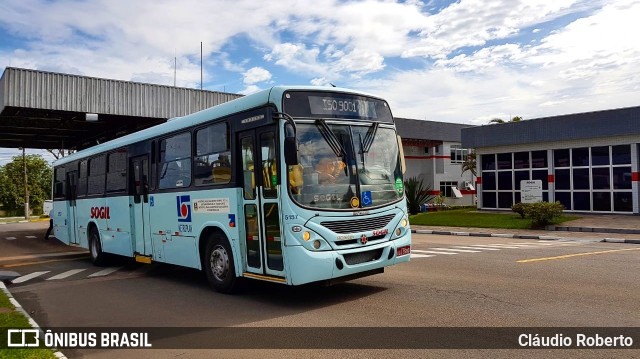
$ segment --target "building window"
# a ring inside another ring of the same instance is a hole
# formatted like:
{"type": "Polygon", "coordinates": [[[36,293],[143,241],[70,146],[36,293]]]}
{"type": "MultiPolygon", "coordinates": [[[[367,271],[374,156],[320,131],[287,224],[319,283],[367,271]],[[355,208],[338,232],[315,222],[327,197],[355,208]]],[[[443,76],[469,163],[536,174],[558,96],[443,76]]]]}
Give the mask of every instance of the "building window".
{"type": "Polygon", "coordinates": [[[456,197],[452,189],[452,187],[456,187],[456,189],[458,185],[457,182],[447,181],[442,181],[444,182],[440,182],[440,195],[450,198],[452,197],[456,197]]]}
{"type": "Polygon", "coordinates": [[[469,153],[469,149],[465,149],[460,147],[460,145],[452,145],[450,146],[451,158],[451,163],[463,163],[467,158],[469,153]]]}
{"type": "Polygon", "coordinates": [[[631,145],[617,145],[615,146],[601,146],[554,150],[555,178],[555,198],[562,203],[568,210],[581,211],[610,212],[632,212],[632,204],[631,179],[632,175],[631,166],[631,145]]]}
{"type": "MultiPolygon", "coordinates": [[[[526,180],[541,180],[543,187],[543,197],[546,201],[549,198],[548,187],[547,151],[524,151],[522,152],[491,154],[486,154],[481,156],[482,162],[482,208],[487,208],[510,209],[514,203],[520,202],[521,181],[526,180]]],[[[567,172],[567,182],[571,181],[567,172]]]]}

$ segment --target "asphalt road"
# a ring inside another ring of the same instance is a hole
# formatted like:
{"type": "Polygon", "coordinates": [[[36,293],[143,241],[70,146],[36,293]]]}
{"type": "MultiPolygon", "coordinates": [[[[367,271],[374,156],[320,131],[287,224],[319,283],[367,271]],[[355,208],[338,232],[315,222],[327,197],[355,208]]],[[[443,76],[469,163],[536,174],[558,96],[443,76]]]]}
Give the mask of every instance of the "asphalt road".
{"type": "MultiPolygon", "coordinates": [[[[264,335],[269,327],[306,327],[322,349],[232,350],[197,350],[186,348],[158,350],[63,350],[68,357],[109,358],[290,357],[334,357],[359,358],[382,357],[464,357],[469,358],[500,357],[572,357],[640,357],[639,350],[472,350],[401,349],[332,349],[333,328],[372,327],[370,341],[383,340],[376,327],[640,327],[640,260],[640,246],[632,244],[603,243],[579,240],[566,242],[414,234],[412,262],[389,268],[385,273],[330,287],[287,287],[270,283],[247,282],[240,294],[232,296],[212,292],[198,271],[166,265],[142,265],[126,261],[117,261],[110,267],[93,267],[86,256],[69,258],[3,262],[0,254],[0,270],[11,269],[24,275],[41,274],[8,287],[12,293],[42,327],[239,327],[262,328],[264,335]]],[[[183,337],[168,333],[166,340],[172,343],[189,342],[188,332],[183,337]]],[[[11,231],[13,247],[31,228],[22,232],[11,231]]],[[[203,332],[200,341],[214,340],[220,331],[203,332]]],[[[346,334],[366,338],[366,331],[354,330],[346,334]]],[[[0,250],[4,245],[6,233],[0,226],[0,250]]],[[[389,336],[398,335],[398,329],[389,328],[389,336]]]]}

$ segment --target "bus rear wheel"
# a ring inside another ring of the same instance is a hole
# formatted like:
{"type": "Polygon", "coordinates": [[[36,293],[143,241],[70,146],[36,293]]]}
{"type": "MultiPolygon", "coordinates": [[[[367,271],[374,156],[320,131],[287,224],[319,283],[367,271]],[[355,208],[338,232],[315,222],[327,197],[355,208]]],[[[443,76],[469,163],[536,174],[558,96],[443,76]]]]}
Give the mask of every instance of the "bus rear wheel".
{"type": "Polygon", "coordinates": [[[228,240],[223,236],[213,234],[207,243],[203,263],[203,268],[210,286],[215,290],[222,293],[232,293],[236,290],[237,279],[235,273],[235,269],[233,255],[228,240]]]}
{"type": "Polygon", "coordinates": [[[93,264],[97,266],[101,266],[106,264],[106,254],[102,251],[99,233],[95,227],[90,230],[89,239],[89,248],[91,260],[93,264]]]}

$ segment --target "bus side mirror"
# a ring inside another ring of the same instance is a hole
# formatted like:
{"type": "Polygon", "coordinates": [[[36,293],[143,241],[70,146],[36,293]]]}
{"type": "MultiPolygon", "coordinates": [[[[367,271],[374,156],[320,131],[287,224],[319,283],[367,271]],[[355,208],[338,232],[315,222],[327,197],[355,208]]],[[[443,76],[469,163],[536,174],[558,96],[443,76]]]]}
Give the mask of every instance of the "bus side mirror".
{"type": "Polygon", "coordinates": [[[291,166],[298,164],[298,142],[296,137],[285,137],[284,142],[284,151],[285,161],[286,165],[291,166]]]}
{"type": "Polygon", "coordinates": [[[289,122],[285,124],[285,128],[284,151],[285,161],[286,165],[291,166],[298,164],[298,141],[297,141],[295,125],[289,122]]]}
{"type": "Polygon", "coordinates": [[[399,150],[399,154],[401,167],[401,171],[403,174],[403,176],[406,172],[406,165],[405,158],[402,141],[401,137],[398,134],[397,136],[397,141],[399,150]]]}

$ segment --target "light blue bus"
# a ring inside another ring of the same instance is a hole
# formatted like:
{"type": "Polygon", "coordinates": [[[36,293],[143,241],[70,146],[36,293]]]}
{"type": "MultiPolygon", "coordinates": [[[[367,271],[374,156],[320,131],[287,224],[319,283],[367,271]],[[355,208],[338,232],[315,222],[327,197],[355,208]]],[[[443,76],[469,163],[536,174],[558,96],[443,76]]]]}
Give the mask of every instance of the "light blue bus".
{"type": "Polygon", "coordinates": [[[329,87],[283,87],[279,86],[164,123],[75,153],[54,162],[54,235],[64,243],[89,249],[92,261],[101,266],[110,254],[131,257],[142,263],[161,262],[204,270],[213,289],[224,293],[232,292],[241,277],[293,285],[347,280],[383,272],[385,267],[410,260],[411,240],[403,183],[404,166],[402,148],[389,107],[383,99],[352,90],[329,87]]]}

